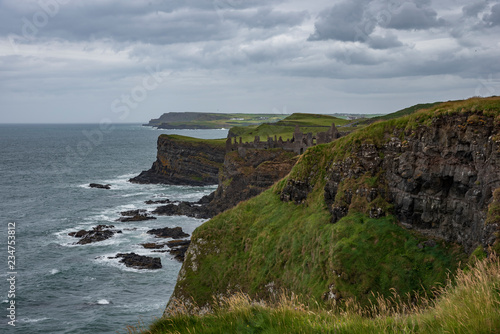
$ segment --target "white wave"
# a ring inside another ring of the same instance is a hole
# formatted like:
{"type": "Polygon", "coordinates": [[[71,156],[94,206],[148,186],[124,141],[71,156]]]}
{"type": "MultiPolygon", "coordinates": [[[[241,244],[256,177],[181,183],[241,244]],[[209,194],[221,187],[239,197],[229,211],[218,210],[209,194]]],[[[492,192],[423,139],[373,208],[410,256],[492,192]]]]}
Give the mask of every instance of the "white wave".
{"type": "Polygon", "coordinates": [[[46,320],[48,320],[51,318],[44,317],[42,318],[37,318],[33,319],[27,318],[21,318],[20,317],[19,322],[26,323],[34,323],[46,320]]]}
{"type": "Polygon", "coordinates": [[[136,193],[131,193],[122,195],[120,196],[124,198],[131,197],[135,197],[144,195],[148,195],[151,193],[147,192],[138,192],[136,193]]]}
{"type": "Polygon", "coordinates": [[[51,275],[54,275],[60,272],[61,271],[57,269],[53,269],[50,271],[51,275]]]}
{"type": "Polygon", "coordinates": [[[106,305],[110,304],[110,301],[109,301],[105,299],[101,299],[97,301],[97,304],[102,305],[106,305]]]}

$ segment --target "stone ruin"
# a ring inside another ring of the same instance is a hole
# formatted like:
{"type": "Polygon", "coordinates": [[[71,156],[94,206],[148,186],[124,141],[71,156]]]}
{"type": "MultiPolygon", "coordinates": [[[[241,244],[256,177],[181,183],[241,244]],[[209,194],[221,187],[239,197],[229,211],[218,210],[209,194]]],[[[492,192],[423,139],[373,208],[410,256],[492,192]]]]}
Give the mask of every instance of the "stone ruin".
{"type": "Polygon", "coordinates": [[[228,138],[226,142],[226,152],[237,151],[244,157],[246,149],[261,149],[280,148],[287,151],[292,151],[298,154],[303,154],[308,147],[331,142],[341,136],[334,123],[331,126],[326,132],[318,132],[315,136],[310,132],[306,134],[302,133],[298,125],[296,126],[293,134],[293,138],[283,141],[281,135],[278,140],[275,134],[274,138],[268,136],[266,141],[261,141],[259,136],[255,136],[254,142],[247,142],[243,143],[241,137],[239,137],[239,141],[235,136],[233,142],[232,138],[228,138]]]}

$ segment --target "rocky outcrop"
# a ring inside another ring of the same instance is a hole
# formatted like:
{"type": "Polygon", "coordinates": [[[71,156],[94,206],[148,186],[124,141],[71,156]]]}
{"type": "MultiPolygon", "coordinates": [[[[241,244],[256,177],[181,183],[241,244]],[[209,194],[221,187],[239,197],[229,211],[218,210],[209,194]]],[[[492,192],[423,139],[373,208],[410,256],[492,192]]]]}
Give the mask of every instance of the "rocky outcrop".
{"type": "Polygon", "coordinates": [[[227,153],[225,157],[223,168],[219,176],[219,185],[216,191],[208,196],[203,197],[199,202],[183,202],[170,204],[156,208],[153,213],[159,215],[184,215],[192,217],[205,219],[210,218],[236,205],[240,202],[246,200],[259,194],[271,186],[276,182],[288,174],[293,166],[296,162],[297,158],[296,154],[282,149],[270,149],[266,150],[254,149],[247,149],[227,153]]]}
{"type": "Polygon", "coordinates": [[[173,257],[180,262],[183,262],[185,258],[185,255],[191,242],[190,240],[173,240],[166,243],[169,248],[169,253],[175,256],[173,257]]]}
{"type": "Polygon", "coordinates": [[[142,209],[138,209],[136,210],[132,210],[120,212],[123,217],[118,218],[116,221],[125,222],[132,222],[148,220],[153,220],[157,218],[147,214],[146,210],[142,209]]]}
{"type": "Polygon", "coordinates": [[[107,189],[107,190],[111,189],[111,185],[109,184],[102,184],[94,183],[90,183],[89,186],[90,188],[107,189]]]}
{"type": "Polygon", "coordinates": [[[270,149],[266,150],[252,149],[247,149],[236,152],[230,152],[226,154],[223,168],[219,178],[219,184],[218,188],[213,195],[213,198],[208,205],[216,215],[234,206],[240,202],[246,200],[259,194],[287,175],[297,161],[297,155],[292,152],[286,151],[282,149],[270,149]]]}
{"type": "Polygon", "coordinates": [[[225,149],[223,142],[219,143],[212,141],[202,140],[191,138],[167,135],[162,135],[158,137],[157,146],[157,159],[150,169],[131,179],[130,182],[145,184],[162,184],[181,185],[200,186],[217,184],[219,169],[224,161],[225,149]]]}
{"type": "Polygon", "coordinates": [[[112,225],[99,225],[90,230],[82,230],[75,232],[71,232],[67,235],[72,236],[81,239],[75,244],[83,245],[91,243],[96,242],[102,241],[110,238],[116,233],[123,233],[119,230],[113,230],[114,226],[112,225]]]}
{"type": "Polygon", "coordinates": [[[140,255],[133,253],[118,253],[115,258],[122,258],[119,262],[123,263],[128,267],[139,269],[146,269],[153,270],[162,268],[161,260],[160,258],[156,258],[145,256],[140,255]]]}
{"type": "MultiPolygon", "coordinates": [[[[426,124],[413,124],[402,127],[390,128],[382,140],[356,144],[352,150],[341,159],[331,161],[327,171],[327,181],[324,190],[324,198],[335,222],[352,211],[361,211],[373,218],[393,213],[403,226],[436,238],[461,244],[469,253],[479,245],[487,247],[495,242],[498,223],[485,224],[489,205],[492,200],[493,191],[500,187],[500,123],[492,116],[472,111],[434,117],[426,124]]],[[[314,185],[309,179],[301,177],[297,179],[290,178],[281,195],[282,200],[300,202],[304,200],[314,185]]]]}
{"type": "Polygon", "coordinates": [[[154,234],[156,237],[161,238],[168,238],[179,239],[187,237],[189,237],[189,234],[183,232],[181,227],[176,227],[172,228],[166,227],[165,228],[153,229],[146,232],[149,234],[154,234]]]}

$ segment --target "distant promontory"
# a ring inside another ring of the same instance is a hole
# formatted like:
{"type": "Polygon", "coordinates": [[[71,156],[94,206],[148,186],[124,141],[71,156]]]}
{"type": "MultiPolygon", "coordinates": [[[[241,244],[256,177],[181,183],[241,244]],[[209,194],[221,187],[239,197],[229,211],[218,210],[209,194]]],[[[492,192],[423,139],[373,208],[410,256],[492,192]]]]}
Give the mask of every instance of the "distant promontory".
{"type": "Polygon", "coordinates": [[[196,112],[169,112],[163,114],[157,119],[152,119],[144,126],[149,126],[156,127],[160,129],[213,129],[230,128],[234,126],[246,126],[257,125],[268,122],[276,122],[283,119],[289,115],[275,114],[245,114],[237,113],[231,114],[196,112]]]}

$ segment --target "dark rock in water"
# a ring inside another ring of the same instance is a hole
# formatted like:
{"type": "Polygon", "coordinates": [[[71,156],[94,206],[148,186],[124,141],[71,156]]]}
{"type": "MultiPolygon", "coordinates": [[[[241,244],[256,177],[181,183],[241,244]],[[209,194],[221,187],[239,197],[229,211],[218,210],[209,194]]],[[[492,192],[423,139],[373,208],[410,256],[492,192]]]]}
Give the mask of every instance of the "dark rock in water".
{"type": "Polygon", "coordinates": [[[137,210],[133,210],[123,211],[119,213],[123,216],[133,216],[146,213],[146,210],[144,209],[135,209],[137,210]]]}
{"type": "Polygon", "coordinates": [[[181,227],[173,227],[175,228],[164,227],[166,228],[154,229],[147,231],[148,234],[153,234],[161,238],[168,238],[179,239],[187,237],[190,235],[183,232],[181,227]]]}
{"type": "Polygon", "coordinates": [[[125,264],[128,267],[139,269],[150,269],[150,270],[163,268],[162,266],[160,258],[156,258],[145,256],[140,255],[133,253],[118,253],[115,258],[121,258],[120,262],[125,264]]]}
{"type": "Polygon", "coordinates": [[[202,219],[211,218],[214,214],[210,207],[198,203],[188,202],[181,202],[177,204],[170,204],[163,206],[158,207],[152,212],[157,215],[178,216],[185,215],[185,216],[197,218],[202,219]]]}
{"type": "Polygon", "coordinates": [[[168,242],[167,241],[167,246],[170,248],[169,253],[173,255],[175,259],[181,262],[183,262],[185,257],[185,254],[191,242],[191,240],[173,240],[168,242]]]}
{"type": "Polygon", "coordinates": [[[136,209],[138,210],[133,210],[125,211],[121,212],[121,215],[125,217],[118,218],[116,221],[125,222],[140,221],[156,219],[156,217],[150,216],[146,213],[146,210],[142,209],[136,209]]]}
{"type": "Polygon", "coordinates": [[[168,199],[164,199],[162,200],[149,200],[145,201],[145,204],[151,205],[152,204],[164,204],[172,202],[168,199]]]}
{"type": "Polygon", "coordinates": [[[90,183],[89,186],[91,188],[106,189],[110,189],[111,187],[111,185],[109,184],[104,185],[102,184],[94,183],[90,183]]]}
{"type": "Polygon", "coordinates": [[[173,240],[169,241],[165,244],[170,248],[174,248],[182,246],[189,246],[189,245],[191,242],[191,240],[173,240]]]}
{"type": "Polygon", "coordinates": [[[69,236],[71,236],[79,238],[83,237],[87,232],[86,230],[79,230],[81,231],[73,232],[68,233],[69,236]]]}
{"type": "Polygon", "coordinates": [[[164,248],[165,244],[149,243],[145,243],[141,244],[144,248],[149,249],[159,249],[164,248]]]}
{"type": "Polygon", "coordinates": [[[98,225],[91,230],[85,231],[86,230],[81,230],[77,232],[72,232],[67,235],[82,238],[76,243],[82,245],[90,243],[102,241],[110,238],[116,233],[120,233],[123,231],[115,230],[110,230],[115,227],[112,225],[98,225]]]}

